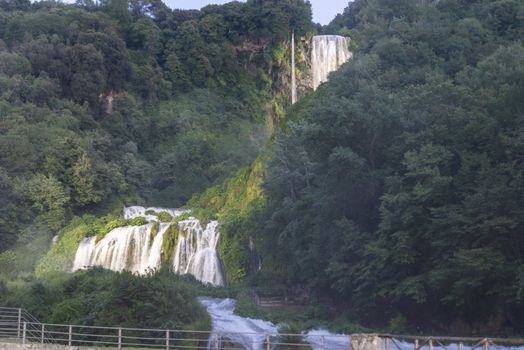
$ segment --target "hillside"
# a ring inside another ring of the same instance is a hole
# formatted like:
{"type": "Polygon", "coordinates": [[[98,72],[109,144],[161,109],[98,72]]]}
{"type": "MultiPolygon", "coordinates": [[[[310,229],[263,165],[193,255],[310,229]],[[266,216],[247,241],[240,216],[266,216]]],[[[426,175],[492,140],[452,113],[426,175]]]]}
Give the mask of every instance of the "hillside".
{"type": "MultiPolygon", "coordinates": [[[[66,275],[61,258],[71,261],[80,240],[128,223],[118,217],[124,205],[186,207],[203,226],[213,220],[220,222],[220,238],[217,248],[229,287],[213,289],[165,270],[147,278],[160,289],[174,290],[180,301],[192,300],[180,315],[151,317],[152,326],[183,323],[209,329],[209,321],[193,300],[198,294],[238,297],[242,314],[288,321],[288,327],[298,331],[324,324],[345,332],[366,329],[416,333],[433,332],[460,335],[523,335],[524,180],[524,5],[520,0],[430,1],[400,0],[355,0],[325,28],[312,25],[310,4],[301,0],[246,1],[191,11],[171,11],[161,3],[79,3],[74,6],[45,3],[3,2],[0,14],[0,111],[0,234],[0,303],[29,305],[38,314],[58,322],[107,322],[138,325],[137,310],[149,311],[147,299],[165,301],[165,293],[153,293],[139,277],[95,269],[66,275]],[[306,80],[308,41],[314,33],[349,36],[354,57],[314,92],[302,90],[297,104],[289,105],[289,37],[292,28],[297,38],[298,76],[306,80]],[[292,293],[306,305],[297,313],[284,316],[257,308],[248,298],[251,290],[292,293]],[[82,301],[88,294],[100,311],[110,306],[131,311],[112,318],[82,301]],[[119,291],[136,282],[140,288],[121,305],[119,291]],[[77,283],[90,280],[97,288],[84,293],[77,283]],[[59,233],[59,243],[42,259],[54,234],[59,233]],[[74,317],[58,311],[70,307],[80,311],[74,317]],[[52,295],[42,308],[40,295],[52,295]]],[[[177,229],[168,251],[172,251],[181,232],[177,229]]],[[[177,228],[185,216],[167,220],[177,228]]]]}

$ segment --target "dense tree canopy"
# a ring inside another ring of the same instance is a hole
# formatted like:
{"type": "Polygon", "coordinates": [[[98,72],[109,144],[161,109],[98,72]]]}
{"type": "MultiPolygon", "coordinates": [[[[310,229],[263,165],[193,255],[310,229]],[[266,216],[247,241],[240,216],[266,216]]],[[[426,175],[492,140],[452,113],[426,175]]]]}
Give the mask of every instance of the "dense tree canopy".
{"type": "Polygon", "coordinates": [[[456,332],[500,332],[505,326],[522,333],[522,263],[524,256],[524,165],[523,161],[524,109],[524,48],[522,44],[524,5],[519,1],[446,1],[432,2],[370,0],[353,2],[331,26],[354,34],[359,50],[353,61],[338,72],[315,94],[299,103],[292,113],[287,129],[277,137],[264,186],[268,201],[260,244],[266,245],[264,265],[272,279],[277,268],[286,284],[307,286],[319,296],[329,296],[373,326],[403,317],[413,324],[456,332]]]}
{"type": "Polygon", "coordinates": [[[72,216],[92,212],[102,213],[120,209],[122,205],[137,203],[171,206],[182,205],[195,193],[223,180],[256,157],[268,137],[264,105],[272,96],[259,76],[279,71],[271,53],[293,25],[304,32],[310,28],[311,7],[301,0],[280,2],[254,1],[207,7],[200,11],[173,11],[159,1],[130,1],[110,0],[101,2],[79,1],[73,6],[50,2],[1,1],[0,6],[0,186],[2,205],[0,211],[0,252],[17,242],[17,233],[32,224],[47,226],[53,233],[63,227],[72,216]],[[239,55],[237,46],[250,47],[252,52],[249,56],[239,55]]]}
{"type": "MultiPolygon", "coordinates": [[[[219,249],[230,283],[257,287],[271,285],[305,291],[311,301],[336,306],[335,316],[349,318],[367,326],[407,331],[431,330],[465,334],[523,334],[524,236],[524,4],[519,0],[355,0],[326,27],[313,28],[310,3],[300,0],[255,0],[208,6],[199,11],[171,10],[160,1],[80,0],[74,5],[19,0],[0,0],[0,264],[5,274],[21,274],[12,266],[21,265],[30,270],[58,230],[81,221],[75,215],[116,213],[126,204],[179,206],[187,202],[201,219],[219,218],[222,226],[219,249]],[[289,98],[284,96],[290,28],[300,37],[315,32],[350,35],[354,59],[330,76],[330,81],[289,109],[285,121],[278,121],[289,98]],[[267,119],[268,109],[280,115],[267,119]]],[[[47,297],[58,322],[90,322],[90,304],[83,301],[82,285],[92,284],[92,295],[110,294],[111,298],[94,306],[103,315],[93,321],[109,320],[125,324],[127,315],[117,314],[113,320],[102,310],[116,300],[121,289],[134,288],[141,297],[150,296],[147,282],[164,287],[172,276],[166,272],[142,281],[128,274],[110,274],[98,270],[41,282],[28,277],[20,289],[7,288],[0,280],[0,302],[24,302],[37,308],[39,293],[47,297]],[[74,316],[64,312],[72,305],[83,311],[74,316]],[[49,297],[50,290],[60,291],[55,299],[49,297]],[[107,291],[104,281],[116,290],[107,291]]],[[[177,281],[181,301],[193,298],[195,294],[177,281]]],[[[159,326],[181,320],[157,313],[159,326]]],[[[200,312],[194,304],[188,304],[183,313],[200,312]]],[[[132,305],[152,311],[141,299],[132,305]]],[[[162,303],[166,296],[151,295],[162,303]]]]}

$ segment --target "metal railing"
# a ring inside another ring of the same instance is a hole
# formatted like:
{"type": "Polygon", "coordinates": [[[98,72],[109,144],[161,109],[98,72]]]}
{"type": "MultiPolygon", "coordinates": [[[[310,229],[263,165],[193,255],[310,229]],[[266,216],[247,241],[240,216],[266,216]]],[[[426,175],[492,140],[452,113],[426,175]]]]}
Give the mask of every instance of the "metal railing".
{"type": "Polygon", "coordinates": [[[106,327],[41,323],[24,309],[0,307],[0,341],[7,340],[22,343],[63,345],[67,347],[86,346],[108,349],[136,348],[143,349],[178,349],[235,350],[239,349],[262,350],[361,350],[365,349],[384,350],[506,350],[524,347],[524,339],[439,337],[434,337],[382,334],[331,335],[321,331],[304,334],[282,334],[274,335],[259,333],[233,332],[216,332],[185,330],[151,329],[120,327],[106,327]]]}
{"type": "Polygon", "coordinates": [[[524,339],[518,338],[475,337],[461,337],[439,336],[420,336],[404,335],[376,334],[382,340],[381,349],[388,350],[478,350],[507,350],[512,349],[517,350],[522,350],[524,346],[524,339]]]}
{"type": "Polygon", "coordinates": [[[25,310],[20,308],[12,308],[0,307],[0,338],[7,339],[21,339],[23,335],[23,322],[29,323],[32,325],[26,326],[26,332],[31,332],[36,330],[34,325],[39,323],[38,320],[25,310]]]}

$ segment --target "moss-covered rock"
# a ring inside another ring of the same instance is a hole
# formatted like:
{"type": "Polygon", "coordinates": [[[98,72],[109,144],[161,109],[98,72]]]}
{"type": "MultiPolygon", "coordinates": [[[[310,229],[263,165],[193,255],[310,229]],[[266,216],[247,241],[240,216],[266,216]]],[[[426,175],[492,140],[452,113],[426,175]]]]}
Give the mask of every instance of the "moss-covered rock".
{"type": "Polygon", "coordinates": [[[178,221],[174,221],[176,222],[171,223],[167,230],[165,232],[163,236],[162,247],[162,262],[165,264],[170,264],[172,261],[178,240],[179,234],[179,226],[178,221]]]}
{"type": "Polygon", "coordinates": [[[125,225],[122,226],[142,226],[147,224],[149,222],[143,217],[135,217],[137,218],[128,219],[125,224],[125,225]]]}
{"type": "Polygon", "coordinates": [[[35,269],[35,276],[40,277],[49,273],[59,271],[69,271],[72,267],[78,246],[81,240],[92,233],[93,227],[83,219],[79,218],[75,218],[70,223],[70,224],[59,233],[59,239],[56,244],[52,246],[48,253],[40,260],[35,269]]]}
{"type": "Polygon", "coordinates": [[[149,222],[143,217],[138,217],[130,219],[116,218],[108,216],[100,220],[106,221],[105,225],[101,225],[98,229],[96,233],[96,242],[98,242],[104,238],[108,233],[117,228],[127,226],[140,226],[145,225],[149,222]]]}
{"type": "Polygon", "coordinates": [[[150,234],[151,236],[151,241],[150,239],[151,244],[156,237],[159,231],[160,224],[157,222],[153,222],[152,225],[150,234]]]}
{"type": "Polygon", "coordinates": [[[167,212],[164,211],[156,214],[155,214],[158,218],[160,221],[165,223],[173,221],[173,217],[167,212]]]}
{"type": "Polygon", "coordinates": [[[213,187],[202,194],[192,198],[188,204],[192,210],[191,215],[199,219],[203,225],[213,219],[217,219],[220,223],[220,240],[218,246],[219,255],[224,265],[228,281],[232,283],[245,281],[250,268],[250,258],[249,241],[253,234],[253,227],[250,223],[250,219],[254,213],[262,207],[265,201],[261,187],[264,170],[264,157],[259,157],[252,165],[237,172],[236,176],[227,180],[221,185],[213,187]]]}

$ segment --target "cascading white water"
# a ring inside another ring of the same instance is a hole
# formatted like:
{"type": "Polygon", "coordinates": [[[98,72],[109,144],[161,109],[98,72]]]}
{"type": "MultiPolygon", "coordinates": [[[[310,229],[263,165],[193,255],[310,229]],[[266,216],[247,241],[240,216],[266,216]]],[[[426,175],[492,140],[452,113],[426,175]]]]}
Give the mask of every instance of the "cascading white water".
{"type": "Polygon", "coordinates": [[[140,206],[133,206],[129,207],[124,207],[124,219],[130,219],[138,217],[144,217],[148,221],[157,221],[160,219],[155,215],[151,215],[145,213],[147,212],[154,212],[158,214],[164,212],[166,212],[172,216],[173,218],[182,214],[191,212],[190,210],[182,209],[164,208],[152,207],[147,208],[140,206]]]}
{"type": "Polygon", "coordinates": [[[211,221],[203,230],[199,220],[192,218],[179,222],[179,235],[174,257],[173,262],[173,270],[178,273],[183,274],[189,273],[202,282],[209,283],[215,285],[225,285],[225,280],[218,255],[216,250],[219,238],[218,225],[218,221],[211,221]]]}
{"type": "Polygon", "coordinates": [[[350,59],[351,59],[352,55],[348,48],[350,39],[346,37],[335,35],[322,35],[312,37],[312,55],[311,59],[313,80],[312,82],[314,91],[316,90],[320,84],[327,81],[330,73],[336,70],[350,59]]]}
{"type": "MultiPolygon", "coordinates": [[[[207,310],[212,322],[212,332],[209,339],[208,349],[214,349],[216,338],[219,342],[228,341],[233,342],[232,347],[237,348],[240,346],[247,350],[261,350],[267,347],[267,337],[270,336],[270,348],[274,348],[275,344],[279,342],[286,342],[286,339],[279,338],[279,327],[271,322],[257,319],[253,319],[239,316],[234,313],[236,301],[232,299],[221,299],[204,297],[200,297],[198,300],[207,310]]],[[[350,348],[350,343],[351,337],[347,335],[335,334],[323,329],[314,329],[303,335],[303,342],[309,344],[313,350],[346,350],[350,348]]]]}
{"type": "MultiPolygon", "coordinates": [[[[129,271],[142,274],[161,268],[162,246],[165,233],[172,223],[159,223],[159,231],[153,239],[152,235],[153,221],[157,221],[158,217],[154,215],[146,215],[145,213],[150,210],[156,213],[166,212],[175,217],[190,211],[179,209],[149,208],[135,206],[124,208],[124,218],[129,219],[140,217],[145,217],[150,223],[140,226],[127,226],[114,229],[98,242],[96,242],[96,237],[87,237],[81,241],[77,250],[72,271],[97,266],[116,271],[129,271]]],[[[199,220],[192,218],[178,222],[178,239],[174,254],[169,261],[173,261],[173,269],[176,273],[185,274],[191,274],[200,281],[215,285],[225,285],[226,281],[220,260],[216,250],[219,239],[218,222],[212,221],[203,230],[199,220]]]]}
{"type": "Polygon", "coordinates": [[[115,271],[121,271],[125,270],[140,274],[144,274],[150,271],[158,269],[161,264],[161,252],[163,236],[170,224],[161,223],[157,234],[153,240],[151,231],[154,224],[150,223],[142,226],[129,226],[117,228],[108,233],[105,237],[96,243],[96,237],[88,237],[81,241],[75,257],[73,271],[80,269],[97,266],[103,267],[115,271]]]}
{"type": "Polygon", "coordinates": [[[255,319],[245,318],[234,314],[235,306],[235,300],[231,299],[219,299],[200,297],[199,301],[207,310],[210,316],[212,323],[212,335],[211,333],[208,349],[214,349],[214,340],[217,336],[221,341],[225,340],[229,340],[235,343],[235,345],[240,345],[248,350],[262,350],[267,336],[272,336],[274,337],[278,335],[278,327],[271,322],[255,319]]]}

